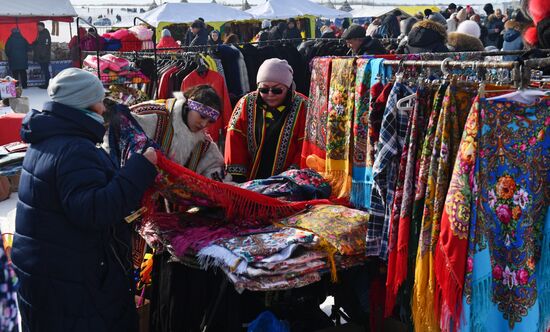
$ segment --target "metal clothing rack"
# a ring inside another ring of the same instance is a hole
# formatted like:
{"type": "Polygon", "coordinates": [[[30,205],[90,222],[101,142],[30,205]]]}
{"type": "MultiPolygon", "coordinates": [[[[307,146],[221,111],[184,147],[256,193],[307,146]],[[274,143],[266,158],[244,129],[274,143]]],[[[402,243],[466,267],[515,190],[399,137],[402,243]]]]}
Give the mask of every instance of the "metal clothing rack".
{"type": "Polygon", "coordinates": [[[457,61],[450,58],[442,60],[385,60],[383,64],[386,66],[395,66],[399,67],[398,72],[401,68],[408,67],[417,67],[421,68],[432,67],[440,68],[443,73],[448,74],[450,69],[465,69],[469,68],[476,69],[507,69],[511,71],[514,82],[519,83],[523,86],[531,79],[531,69],[539,69],[550,66],[550,57],[547,58],[533,59],[522,61],[504,61],[500,62],[480,61],[457,61]]]}
{"type": "MultiPolygon", "coordinates": [[[[102,52],[113,54],[129,55],[133,55],[137,58],[142,51],[125,52],[111,51],[105,51],[99,50],[99,39],[100,37],[97,29],[94,25],[80,17],[77,17],[76,24],[77,22],[77,36],[79,53],[79,57],[80,67],[84,66],[83,65],[82,54],[85,53],[96,54],[97,60],[97,74],[99,79],[101,80],[100,57],[102,52]],[[79,31],[80,23],[81,22],[90,27],[95,33],[96,51],[82,51],[80,44],[81,43],[79,31]]],[[[152,29],[153,33],[152,41],[153,45],[152,54],[155,60],[154,62],[155,68],[154,73],[158,72],[156,67],[157,63],[156,37],[155,39],[156,28],[144,20],[139,17],[134,17],[134,25],[138,25],[137,21],[140,21],[152,29]]]]}

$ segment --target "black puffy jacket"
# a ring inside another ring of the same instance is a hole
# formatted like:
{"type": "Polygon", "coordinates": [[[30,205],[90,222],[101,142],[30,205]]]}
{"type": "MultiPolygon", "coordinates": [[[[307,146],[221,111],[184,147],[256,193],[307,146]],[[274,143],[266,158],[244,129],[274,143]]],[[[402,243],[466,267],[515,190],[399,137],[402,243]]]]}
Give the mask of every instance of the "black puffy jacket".
{"type": "Polygon", "coordinates": [[[22,317],[29,325],[30,331],[136,331],[137,324],[134,300],[131,254],[131,227],[122,219],[138,207],[141,197],[156,175],[155,167],[139,154],[133,155],[122,169],[96,144],[103,141],[104,126],[81,111],[58,103],[45,103],[43,113],[35,110],[27,114],[21,129],[21,136],[30,146],[24,160],[20,183],[12,257],[14,266],[20,281],[19,302],[22,317]]]}

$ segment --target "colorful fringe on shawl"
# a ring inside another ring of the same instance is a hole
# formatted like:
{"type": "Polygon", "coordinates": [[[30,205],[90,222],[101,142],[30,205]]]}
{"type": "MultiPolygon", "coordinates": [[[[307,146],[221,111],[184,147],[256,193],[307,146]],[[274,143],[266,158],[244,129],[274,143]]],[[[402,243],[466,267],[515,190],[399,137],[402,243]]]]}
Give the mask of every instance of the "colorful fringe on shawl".
{"type": "Polygon", "coordinates": [[[227,220],[244,227],[266,224],[273,220],[289,216],[305,209],[309,206],[328,202],[324,200],[318,200],[288,203],[260,194],[237,187],[212,180],[197,174],[168,159],[159,152],[157,154],[159,172],[154,187],[145,194],[143,204],[147,208],[146,217],[154,213],[156,203],[160,195],[177,206],[223,208],[227,220]]]}
{"type": "MultiPolygon", "coordinates": [[[[421,154],[419,170],[416,183],[416,190],[413,206],[412,222],[416,228],[420,228],[426,195],[429,169],[430,169],[430,162],[434,146],[435,136],[444,95],[447,89],[447,85],[442,85],[436,93],[427,127],[421,154]]],[[[419,242],[415,244],[417,248],[409,248],[417,252],[416,258],[412,299],[412,316],[415,329],[425,331],[429,331],[426,326],[427,316],[433,314],[433,310],[427,306],[428,297],[419,290],[425,291],[429,272],[426,270],[428,266],[419,267],[422,246],[422,242],[425,241],[424,237],[420,237],[419,242]]],[[[415,240],[415,235],[410,238],[415,240]]],[[[426,259],[421,263],[427,263],[426,259]]],[[[432,321],[436,320],[433,317],[432,321]]]]}
{"type": "Polygon", "coordinates": [[[369,63],[370,59],[357,59],[357,69],[355,99],[355,108],[353,128],[354,145],[353,152],[352,187],[350,201],[356,208],[367,208],[370,204],[370,200],[368,201],[372,187],[372,171],[368,172],[366,165],[367,144],[368,130],[368,119],[370,100],[370,91],[371,71],[369,63]]]}
{"type": "Polygon", "coordinates": [[[305,135],[301,158],[301,168],[312,168],[319,172],[324,172],[325,168],[327,132],[329,87],[331,68],[331,58],[315,58],[312,62],[312,69],[310,90],[309,94],[310,98],[310,103],[307,111],[305,135]]]}
{"type": "Polygon", "coordinates": [[[475,188],[474,177],[478,142],[479,120],[479,100],[476,100],[470,112],[455,163],[451,180],[441,221],[441,230],[436,248],[434,266],[436,282],[434,308],[436,316],[440,317],[440,326],[443,331],[457,330],[462,308],[462,295],[464,284],[468,246],[468,238],[471,216],[471,208],[474,203],[475,188]],[[455,325],[451,327],[451,322],[455,325]]]}
{"type": "Polygon", "coordinates": [[[351,189],[351,169],[349,160],[350,155],[352,122],[355,103],[355,58],[332,59],[332,70],[330,82],[330,86],[328,110],[326,158],[326,172],[325,176],[331,185],[333,196],[337,198],[345,198],[349,197],[351,189]]]}
{"type": "Polygon", "coordinates": [[[423,139],[425,124],[425,118],[424,114],[428,106],[428,101],[426,97],[429,95],[429,90],[420,88],[416,93],[416,102],[410,118],[405,145],[404,146],[400,163],[399,176],[395,194],[394,204],[390,220],[391,224],[389,243],[389,249],[388,268],[386,284],[386,288],[385,317],[390,316],[393,310],[399,289],[403,282],[406,280],[408,272],[408,247],[410,235],[410,225],[412,209],[412,201],[414,197],[414,182],[417,172],[417,159],[419,142],[423,139]]]}
{"type": "Polygon", "coordinates": [[[423,331],[435,331],[439,330],[438,318],[434,312],[435,282],[434,271],[434,257],[437,241],[439,237],[440,221],[450,180],[452,169],[462,134],[466,117],[471,107],[472,95],[465,90],[457,91],[456,86],[449,86],[444,97],[442,109],[438,119],[428,175],[423,217],[415,271],[415,283],[413,293],[413,315],[416,328],[423,331]],[[417,301],[422,298],[423,305],[419,306],[417,301]]]}

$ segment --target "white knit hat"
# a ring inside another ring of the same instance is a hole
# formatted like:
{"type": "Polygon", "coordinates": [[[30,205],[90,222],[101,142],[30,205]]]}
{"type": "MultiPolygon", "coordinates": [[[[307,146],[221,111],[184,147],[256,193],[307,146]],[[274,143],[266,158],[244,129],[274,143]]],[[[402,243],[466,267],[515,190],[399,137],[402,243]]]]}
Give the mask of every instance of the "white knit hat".
{"type": "Polygon", "coordinates": [[[458,27],[456,32],[463,33],[472,36],[476,38],[480,38],[481,34],[481,30],[478,24],[474,21],[466,20],[468,21],[461,22],[458,27]]]}

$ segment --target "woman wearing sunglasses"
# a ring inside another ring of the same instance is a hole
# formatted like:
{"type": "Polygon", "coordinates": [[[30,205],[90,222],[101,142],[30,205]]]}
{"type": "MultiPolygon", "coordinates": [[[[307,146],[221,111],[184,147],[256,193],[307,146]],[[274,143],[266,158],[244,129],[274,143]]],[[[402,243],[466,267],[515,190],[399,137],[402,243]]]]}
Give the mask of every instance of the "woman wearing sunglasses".
{"type": "Polygon", "coordinates": [[[232,175],[234,181],[239,182],[255,179],[267,178],[292,168],[298,168],[304,134],[305,120],[308,98],[294,90],[293,71],[287,61],[278,59],[268,59],[260,67],[257,75],[258,89],[246,95],[239,101],[234,110],[228,128],[225,149],[225,160],[228,173],[232,175]]]}

